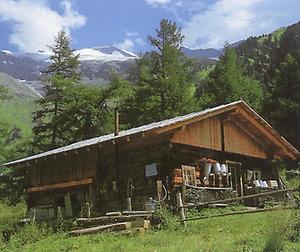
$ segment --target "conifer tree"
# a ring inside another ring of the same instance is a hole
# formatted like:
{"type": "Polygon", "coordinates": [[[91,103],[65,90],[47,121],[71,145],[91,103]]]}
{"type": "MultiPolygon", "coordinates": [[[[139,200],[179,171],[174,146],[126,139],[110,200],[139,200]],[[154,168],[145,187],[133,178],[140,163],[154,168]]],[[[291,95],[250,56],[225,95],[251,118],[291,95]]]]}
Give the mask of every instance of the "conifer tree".
{"type": "Polygon", "coordinates": [[[192,80],[191,69],[191,62],[185,58],[183,54],[180,50],[184,37],[182,34],[181,29],[177,27],[177,24],[164,19],[160,23],[160,27],[155,32],[155,36],[149,36],[148,40],[150,44],[154,49],[151,53],[138,60],[138,80],[134,95],[124,104],[123,113],[128,116],[128,122],[130,126],[135,126],[174,117],[191,111],[195,109],[193,101],[195,90],[195,86],[192,80]]]}
{"type": "Polygon", "coordinates": [[[65,132],[64,137],[65,143],[70,143],[98,136],[112,132],[114,125],[114,108],[120,105],[123,101],[131,92],[131,86],[119,76],[114,74],[112,80],[107,87],[91,86],[81,84],[75,85],[65,91],[66,102],[65,111],[60,114],[59,120],[66,122],[62,127],[62,131],[65,132]]]}
{"type": "Polygon", "coordinates": [[[41,109],[34,113],[33,121],[37,125],[33,128],[34,140],[34,146],[39,150],[45,150],[60,146],[65,143],[63,134],[65,133],[60,129],[64,123],[61,116],[64,110],[64,101],[65,103],[64,91],[71,86],[79,82],[80,78],[80,75],[78,71],[79,63],[79,55],[75,55],[73,50],[70,47],[70,37],[62,30],[55,39],[54,45],[50,46],[52,53],[50,59],[52,63],[50,64],[48,68],[43,74],[46,91],[46,95],[38,101],[41,109]]]}
{"type": "Polygon", "coordinates": [[[263,91],[261,86],[259,82],[245,75],[237,54],[233,48],[225,47],[225,53],[221,56],[219,61],[214,69],[210,73],[207,81],[204,88],[202,88],[202,93],[199,94],[199,100],[201,105],[208,106],[216,106],[222,104],[228,103],[237,100],[242,99],[246,101],[252,107],[257,110],[261,110],[261,104],[263,95],[263,91]]]}
{"type": "Polygon", "coordinates": [[[268,117],[271,121],[273,126],[287,138],[292,144],[298,148],[300,148],[300,136],[299,132],[300,126],[300,53],[292,55],[293,54],[287,54],[283,62],[281,63],[279,68],[275,77],[275,81],[272,89],[270,92],[270,96],[265,105],[264,109],[266,114],[268,112],[268,117]]]}

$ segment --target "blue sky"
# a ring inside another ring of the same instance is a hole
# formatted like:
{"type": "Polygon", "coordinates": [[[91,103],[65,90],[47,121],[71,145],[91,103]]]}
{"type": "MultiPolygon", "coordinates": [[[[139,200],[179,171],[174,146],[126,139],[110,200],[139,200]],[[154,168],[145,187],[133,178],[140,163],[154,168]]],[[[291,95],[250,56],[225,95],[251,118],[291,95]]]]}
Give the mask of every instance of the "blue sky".
{"type": "Polygon", "coordinates": [[[221,48],[225,41],[232,43],[253,35],[258,35],[271,32],[276,29],[300,21],[300,0],[63,0],[0,0],[0,48],[15,51],[25,51],[34,52],[38,50],[45,50],[47,44],[52,44],[54,35],[63,28],[71,35],[73,48],[79,48],[108,45],[116,45],[123,49],[133,51],[137,53],[149,49],[147,42],[147,34],[153,34],[163,17],[176,22],[182,29],[185,36],[184,44],[191,48],[221,48]]]}

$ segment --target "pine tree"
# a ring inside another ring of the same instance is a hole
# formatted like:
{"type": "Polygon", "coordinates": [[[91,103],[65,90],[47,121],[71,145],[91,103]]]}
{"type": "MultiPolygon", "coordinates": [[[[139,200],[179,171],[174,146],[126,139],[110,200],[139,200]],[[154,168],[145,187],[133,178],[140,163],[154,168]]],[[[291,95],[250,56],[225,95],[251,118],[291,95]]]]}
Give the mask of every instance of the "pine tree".
{"type": "Polygon", "coordinates": [[[134,95],[124,104],[123,113],[129,116],[128,122],[130,126],[135,126],[174,117],[191,111],[195,109],[193,101],[195,90],[195,86],[193,82],[191,73],[192,69],[190,61],[186,59],[180,50],[184,37],[181,31],[176,24],[164,19],[160,23],[160,28],[156,30],[155,36],[148,36],[149,44],[155,49],[149,54],[137,61],[138,69],[138,80],[134,95]]]}
{"type": "Polygon", "coordinates": [[[54,45],[50,47],[53,53],[50,58],[52,62],[43,74],[45,82],[46,93],[45,97],[41,98],[38,102],[41,108],[40,110],[34,113],[33,121],[37,125],[33,128],[34,140],[34,146],[39,150],[46,150],[60,146],[65,143],[63,134],[65,133],[61,129],[61,128],[65,121],[60,120],[60,116],[63,112],[65,99],[64,94],[65,90],[71,86],[79,82],[80,78],[80,74],[78,73],[79,61],[79,55],[75,55],[73,50],[70,47],[70,40],[67,34],[62,30],[55,39],[54,45]]]}
{"type": "Polygon", "coordinates": [[[272,89],[270,92],[270,96],[264,107],[265,113],[268,113],[268,117],[271,121],[273,126],[280,132],[293,144],[298,148],[300,148],[300,136],[299,132],[300,126],[300,53],[292,55],[288,53],[284,60],[281,64],[279,68],[275,77],[275,81],[272,89]]]}
{"type": "Polygon", "coordinates": [[[61,127],[61,131],[64,132],[64,141],[66,144],[94,137],[113,132],[114,125],[114,108],[121,105],[123,101],[131,92],[131,88],[126,81],[125,81],[118,75],[114,74],[112,80],[107,87],[92,86],[81,84],[74,85],[65,90],[65,111],[58,116],[58,121],[63,121],[64,123],[61,127]]]}
{"type": "Polygon", "coordinates": [[[263,93],[262,88],[259,82],[250,78],[244,74],[244,71],[242,67],[238,57],[234,49],[225,46],[225,53],[220,58],[220,60],[212,72],[210,72],[209,76],[204,88],[202,88],[202,93],[199,94],[199,98],[200,104],[205,105],[214,106],[231,102],[236,100],[243,99],[251,106],[256,110],[260,110],[263,93]]]}

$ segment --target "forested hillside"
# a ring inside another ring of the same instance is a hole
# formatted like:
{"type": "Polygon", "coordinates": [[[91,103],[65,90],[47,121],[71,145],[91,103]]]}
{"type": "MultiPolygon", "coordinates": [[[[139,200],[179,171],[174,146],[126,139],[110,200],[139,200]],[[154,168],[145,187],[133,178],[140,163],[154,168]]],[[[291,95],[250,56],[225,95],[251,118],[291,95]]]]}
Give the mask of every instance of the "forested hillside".
{"type": "Polygon", "coordinates": [[[235,49],[241,58],[246,69],[247,75],[253,77],[261,83],[264,91],[264,94],[261,113],[276,129],[292,143],[299,148],[300,146],[300,136],[299,132],[300,126],[300,23],[296,23],[284,29],[282,28],[271,34],[259,37],[250,37],[235,49]]]}

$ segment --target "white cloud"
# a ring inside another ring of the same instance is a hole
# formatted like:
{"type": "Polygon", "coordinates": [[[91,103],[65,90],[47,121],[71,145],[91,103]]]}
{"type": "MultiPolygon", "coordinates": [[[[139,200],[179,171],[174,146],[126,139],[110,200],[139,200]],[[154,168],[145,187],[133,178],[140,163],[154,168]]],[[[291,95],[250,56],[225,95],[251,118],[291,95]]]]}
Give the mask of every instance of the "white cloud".
{"type": "Polygon", "coordinates": [[[161,5],[165,5],[171,3],[171,0],[146,0],[146,2],[150,5],[155,7],[161,5]]]}
{"type": "Polygon", "coordinates": [[[117,47],[124,50],[130,51],[134,49],[134,43],[131,39],[127,38],[125,38],[124,41],[116,44],[114,45],[117,47]]]}
{"type": "Polygon", "coordinates": [[[60,14],[49,7],[46,0],[39,1],[33,0],[0,0],[0,21],[8,21],[12,23],[13,31],[9,37],[9,41],[17,46],[20,51],[35,52],[39,50],[48,50],[47,45],[53,44],[53,38],[59,31],[63,29],[69,34],[71,29],[78,28],[86,24],[86,17],[73,10],[72,5],[70,1],[62,1],[61,6],[64,14],[60,14]]]}
{"type": "Polygon", "coordinates": [[[300,5],[299,0],[219,0],[209,5],[203,10],[193,14],[189,21],[183,23],[183,32],[185,36],[185,44],[191,48],[204,48],[213,47],[218,48],[222,47],[225,41],[232,43],[250,36],[268,33],[282,26],[286,26],[300,19],[300,5]]]}
{"type": "Polygon", "coordinates": [[[133,32],[125,31],[125,37],[123,41],[119,43],[115,43],[115,46],[121,49],[128,51],[135,51],[137,45],[138,46],[143,46],[146,44],[142,38],[140,38],[140,34],[137,32],[133,32]]]}

